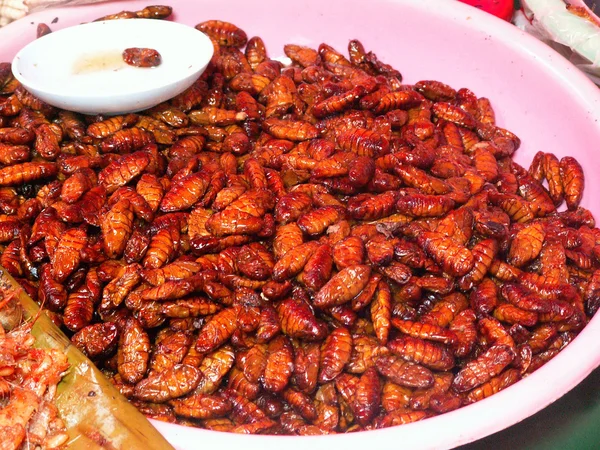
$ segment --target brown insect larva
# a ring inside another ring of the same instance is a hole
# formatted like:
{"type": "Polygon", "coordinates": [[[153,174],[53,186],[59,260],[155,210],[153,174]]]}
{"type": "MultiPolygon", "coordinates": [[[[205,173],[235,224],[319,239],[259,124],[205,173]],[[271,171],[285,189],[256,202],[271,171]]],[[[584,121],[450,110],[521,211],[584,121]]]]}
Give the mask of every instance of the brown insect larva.
{"type": "Polygon", "coordinates": [[[86,326],[73,335],[71,339],[74,345],[90,358],[95,359],[100,356],[109,354],[116,347],[118,340],[118,328],[113,322],[105,322],[86,326]]]}
{"type": "Polygon", "coordinates": [[[179,416],[188,417],[198,419],[212,419],[225,416],[229,413],[232,407],[230,402],[222,397],[217,395],[193,394],[192,395],[176,399],[170,401],[175,413],[179,416]]]}
{"type": "Polygon", "coordinates": [[[151,133],[140,128],[136,128],[134,127],[120,130],[104,139],[99,146],[101,151],[106,153],[111,152],[115,152],[123,154],[128,153],[134,150],[138,150],[146,146],[146,145],[154,143],[154,135],[151,133]]]}
{"type": "Polygon", "coordinates": [[[581,200],[584,186],[584,174],[582,168],[575,158],[571,157],[563,157],[560,162],[560,172],[564,193],[565,200],[569,209],[573,210],[577,208],[581,200]]]}
{"type": "Polygon", "coordinates": [[[267,359],[263,379],[264,388],[268,391],[275,392],[281,392],[287,385],[293,371],[293,359],[294,361],[293,349],[287,336],[279,336],[271,341],[268,346],[267,353],[267,359]]]}
{"type": "Polygon", "coordinates": [[[326,332],[325,324],[319,321],[311,310],[310,306],[301,300],[290,298],[279,303],[277,307],[281,325],[282,332],[291,337],[306,340],[320,340],[325,336],[326,332]]]}
{"type": "Polygon", "coordinates": [[[128,240],[131,235],[134,216],[130,201],[123,199],[117,202],[106,215],[102,222],[103,247],[105,252],[109,257],[114,258],[122,255],[128,240]]]}
{"type": "Polygon", "coordinates": [[[219,43],[219,45],[226,46],[243,47],[247,41],[247,36],[245,32],[233,24],[218,20],[209,20],[196,25],[197,29],[205,33],[219,43]]]}
{"type": "Polygon", "coordinates": [[[315,306],[322,308],[339,305],[341,305],[351,300],[367,285],[371,271],[370,267],[365,265],[347,266],[331,278],[318,292],[313,299],[315,306]]]}
{"type": "Polygon", "coordinates": [[[352,338],[348,329],[340,327],[333,330],[322,344],[320,360],[319,383],[325,383],[332,380],[342,372],[344,365],[350,360],[352,345],[352,338]]]}
{"type": "Polygon", "coordinates": [[[149,48],[126,48],[122,54],[124,63],[136,67],[149,68],[159,66],[162,61],[161,55],[157,50],[149,48]]]}
{"type": "Polygon", "coordinates": [[[150,343],[148,335],[142,328],[136,319],[131,318],[126,321],[120,337],[118,348],[118,372],[125,381],[132,384],[139,382],[144,376],[147,370],[148,366],[150,348],[150,343]]]}
{"type": "Polygon", "coordinates": [[[318,131],[314,126],[307,122],[301,121],[293,121],[270,118],[263,122],[263,129],[278,139],[287,139],[293,141],[303,141],[316,138],[318,137],[318,131]]]}
{"type": "Polygon", "coordinates": [[[419,242],[427,253],[437,262],[442,265],[443,269],[451,275],[460,276],[464,275],[471,270],[475,262],[472,253],[466,248],[456,244],[452,239],[444,237],[434,232],[424,232],[418,238],[419,242]]]}
{"type": "Polygon", "coordinates": [[[137,384],[134,391],[134,396],[141,400],[159,403],[163,402],[183,396],[195,389],[199,382],[202,374],[198,369],[192,366],[182,364],[178,364],[164,371],[154,373],[137,384]]]}
{"type": "Polygon", "coordinates": [[[228,339],[234,331],[236,326],[236,317],[233,308],[227,308],[213,316],[213,317],[200,331],[196,344],[196,349],[200,352],[204,353],[213,350],[228,339]]]}
{"type": "Polygon", "coordinates": [[[451,353],[444,346],[424,340],[408,336],[404,336],[394,339],[388,343],[388,347],[394,353],[408,361],[423,365],[431,369],[438,370],[448,370],[454,366],[454,359],[451,353]]]}

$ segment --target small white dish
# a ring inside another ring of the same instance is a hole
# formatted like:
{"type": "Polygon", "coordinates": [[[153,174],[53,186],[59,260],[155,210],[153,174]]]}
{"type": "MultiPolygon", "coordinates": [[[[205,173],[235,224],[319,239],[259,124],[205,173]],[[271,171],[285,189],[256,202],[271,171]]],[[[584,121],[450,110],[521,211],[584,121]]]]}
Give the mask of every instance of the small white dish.
{"type": "Polygon", "coordinates": [[[67,28],[47,35],[32,42],[19,51],[13,60],[12,69],[15,76],[29,91],[50,105],[85,114],[119,114],[138,111],[154,106],[173,97],[187,89],[204,71],[213,54],[213,45],[206,35],[192,27],[169,21],[142,19],[127,19],[87,23],[67,28]],[[150,48],[158,51],[162,59],[161,64],[153,68],[132,67],[122,60],[122,51],[131,47],[150,48]]]}

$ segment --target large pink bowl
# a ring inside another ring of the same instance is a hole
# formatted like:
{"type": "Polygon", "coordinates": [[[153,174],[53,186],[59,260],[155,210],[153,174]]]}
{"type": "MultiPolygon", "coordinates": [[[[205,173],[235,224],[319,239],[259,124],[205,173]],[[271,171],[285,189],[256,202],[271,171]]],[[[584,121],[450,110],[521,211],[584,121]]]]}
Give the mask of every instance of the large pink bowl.
{"type": "MultiPolygon", "coordinates": [[[[314,45],[324,41],[344,51],[350,38],[358,38],[382,59],[400,69],[409,83],[422,79],[439,79],[455,87],[470,87],[477,95],[491,98],[500,125],[514,131],[524,141],[516,160],[526,166],[537,151],[554,152],[557,156],[574,155],[582,163],[587,177],[583,204],[599,217],[600,165],[600,92],[576,68],[550,49],[512,26],[475,9],[453,1],[383,0],[296,0],[292,2],[273,0],[248,1],[224,0],[207,0],[196,2],[180,0],[164,0],[176,10],[175,20],[192,25],[204,20],[218,18],[236,23],[252,35],[263,36],[272,57],[281,55],[283,44],[291,42],[314,45]]],[[[301,450],[321,448],[358,449],[397,447],[412,449],[434,449],[454,447],[494,433],[528,417],[568,392],[600,364],[600,317],[596,317],[569,346],[550,362],[532,375],[493,397],[450,413],[415,423],[376,431],[332,436],[306,437],[245,436],[187,428],[158,422],[152,422],[177,448],[270,449],[301,450]]],[[[150,2],[146,0],[113,2],[97,5],[40,12],[0,30],[0,60],[10,60],[20,48],[34,38],[37,23],[59,19],[52,27],[56,29],[75,24],[125,9],[139,9],[150,2]]]]}

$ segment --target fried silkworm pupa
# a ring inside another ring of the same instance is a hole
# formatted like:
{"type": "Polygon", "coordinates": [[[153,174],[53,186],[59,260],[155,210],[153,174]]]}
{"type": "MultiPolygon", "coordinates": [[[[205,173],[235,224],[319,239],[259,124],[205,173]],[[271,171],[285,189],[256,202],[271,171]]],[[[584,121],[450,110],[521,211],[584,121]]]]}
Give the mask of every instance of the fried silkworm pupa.
{"type": "Polygon", "coordinates": [[[136,47],[134,48],[126,48],[122,54],[124,62],[131,66],[145,68],[157,67],[161,64],[162,58],[160,54],[157,50],[149,48],[142,48],[136,47]]]}
{"type": "Polygon", "coordinates": [[[136,319],[131,318],[126,321],[119,340],[118,349],[118,371],[121,377],[128,383],[134,384],[142,380],[146,373],[150,354],[150,341],[147,334],[136,319]]]}
{"type": "Polygon", "coordinates": [[[223,46],[243,47],[247,41],[247,36],[245,32],[231,23],[218,20],[210,20],[200,23],[195,26],[198,30],[203,32],[223,46]]]}

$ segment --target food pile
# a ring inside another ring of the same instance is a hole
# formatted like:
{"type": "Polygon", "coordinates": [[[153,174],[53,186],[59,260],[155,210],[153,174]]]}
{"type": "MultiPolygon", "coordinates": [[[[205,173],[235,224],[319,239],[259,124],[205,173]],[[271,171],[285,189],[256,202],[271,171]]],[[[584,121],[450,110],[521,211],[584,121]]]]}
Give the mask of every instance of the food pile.
{"type": "Polygon", "coordinates": [[[6,449],[62,449],[68,438],[65,425],[59,416],[54,402],[57,384],[69,367],[66,356],[59,351],[52,349],[33,349],[35,338],[31,333],[32,321],[22,321],[22,311],[17,300],[9,297],[0,300],[0,319],[3,326],[0,326],[0,426],[1,448],[6,449]],[[5,330],[4,326],[9,326],[11,330],[5,330]]]}
{"type": "MultiPolygon", "coordinates": [[[[590,212],[579,206],[584,186],[583,170],[574,158],[539,152],[527,170],[510,159],[521,143],[517,136],[496,124],[491,103],[465,88],[457,90],[436,80],[404,85],[400,73],[352,39],[347,57],[324,43],[316,49],[290,44],[283,47],[291,66],[269,58],[264,42],[227,22],[209,20],[196,26],[212,38],[216,52],[207,70],[192,87],[168,102],[139,113],[113,117],[83,116],[49,107],[22,88],[4,64],[0,70],[0,210],[0,241],[5,247],[0,262],[43,305],[131,402],[150,418],[231,432],[310,435],[365,430],[409,423],[479,401],[515,383],[549,361],[579,333],[600,305],[600,233],[590,212]]],[[[139,17],[136,12],[114,16],[139,17]]]]}

